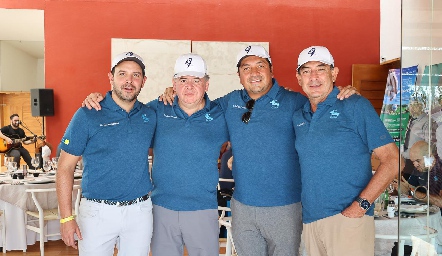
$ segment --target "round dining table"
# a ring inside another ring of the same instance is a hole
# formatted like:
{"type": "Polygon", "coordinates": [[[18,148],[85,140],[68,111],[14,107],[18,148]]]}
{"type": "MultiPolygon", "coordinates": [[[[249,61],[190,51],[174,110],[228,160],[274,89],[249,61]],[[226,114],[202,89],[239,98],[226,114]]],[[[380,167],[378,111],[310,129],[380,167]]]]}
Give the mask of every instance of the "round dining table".
{"type": "MultiPolygon", "coordinates": [[[[26,189],[35,188],[53,188],[56,186],[55,181],[55,175],[51,174],[45,174],[35,177],[30,173],[25,179],[13,179],[8,175],[0,172],[0,209],[4,211],[5,218],[6,238],[6,251],[17,250],[26,251],[27,245],[35,244],[39,237],[37,233],[26,229],[25,218],[26,210],[37,210],[31,197],[26,191],[26,189]]],[[[56,193],[53,192],[43,195],[44,199],[41,202],[43,208],[56,208],[58,203],[56,193]]],[[[47,227],[49,233],[57,233],[59,229],[59,220],[48,221],[47,227]]],[[[77,173],[74,184],[81,184],[81,173],[77,173]]],[[[61,239],[61,236],[52,236],[49,240],[56,240],[61,239]]],[[[5,246],[2,244],[1,232],[0,233],[0,246],[5,246]]]]}
{"type": "MultiPolygon", "coordinates": [[[[433,206],[428,207],[430,208],[424,207],[425,209],[421,211],[401,212],[396,212],[395,217],[389,218],[386,211],[382,211],[379,215],[379,217],[375,217],[375,234],[380,235],[392,235],[393,237],[397,237],[399,233],[404,236],[426,234],[425,226],[431,229],[437,230],[438,234],[436,238],[436,244],[442,244],[442,225],[441,223],[442,219],[439,207],[433,206]]],[[[375,256],[390,256],[395,243],[398,239],[383,239],[375,238],[375,256]]],[[[405,241],[405,245],[411,245],[411,241],[405,241]]]]}

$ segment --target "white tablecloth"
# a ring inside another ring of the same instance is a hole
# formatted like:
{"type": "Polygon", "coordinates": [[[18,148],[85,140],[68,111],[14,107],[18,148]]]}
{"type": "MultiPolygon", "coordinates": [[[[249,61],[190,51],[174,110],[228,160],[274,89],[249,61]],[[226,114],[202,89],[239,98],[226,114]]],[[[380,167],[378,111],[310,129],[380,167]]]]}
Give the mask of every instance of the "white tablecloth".
{"type": "MultiPolygon", "coordinates": [[[[41,184],[25,184],[21,185],[0,184],[0,209],[4,210],[5,214],[6,240],[6,250],[21,250],[25,251],[28,245],[35,244],[38,239],[38,234],[25,228],[25,212],[27,209],[36,210],[35,206],[32,199],[25,191],[28,188],[51,188],[55,187],[55,183],[41,184]]],[[[55,191],[54,193],[48,193],[41,198],[41,202],[43,207],[57,208],[57,199],[55,191]]],[[[55,233],[59,232],[59,220],[49,221],[48,226],[46,226],[48,233],[55,233]]],[[[10,181],[10,177],[0,177],[0,181],[10,181]]],[[[54,236],[49,238],[52,240],[58,240],[62,238],[59,236],[54,236]]],[[[80,184],[82,180],[75,180],[75,184],[80,184]]],[[[35,178],[30,176],[28,178],[30,179],[35,178]]]]}
{"type": "MultiPolygon", "coordinates": [[[[435,241],[439,244],[442,244],[442,226],[441,222],[442,220],[440,210],[438,207],[432,206],[431,208],[431,212],[427,217],[427,214],[415,214],[415,218],[400,218],[399,223],[397,217],[393,218],[375,218],[375,233],[385,235],[398,235],[398,231],[400,230],[400,234],[403,235],[417,234],[418,231],[421,234],[425,234],[424,226],[430,227],[438,231],[438,235],[435,241]]],[[[375,239],[375,256],[390,256],[395,240],[375,239]]],[[[405,243],[411,245],[410,241],[405,243]]]]}

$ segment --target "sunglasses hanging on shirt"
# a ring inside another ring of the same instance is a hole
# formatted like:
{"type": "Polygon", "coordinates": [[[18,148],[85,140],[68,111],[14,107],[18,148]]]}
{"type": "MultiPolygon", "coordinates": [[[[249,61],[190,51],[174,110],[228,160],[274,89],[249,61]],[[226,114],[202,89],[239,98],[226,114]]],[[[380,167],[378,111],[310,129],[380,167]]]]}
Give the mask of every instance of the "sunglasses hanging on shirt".
{"type": "Polygon", "coordinates": [[[253,98],[246,103],[247,112],[245,112],[242,116],[242,122],[246,124],[248,124],[248,123],[250,120],[252,112],[253,109],[255,104],[255,100],[253,98]]]}

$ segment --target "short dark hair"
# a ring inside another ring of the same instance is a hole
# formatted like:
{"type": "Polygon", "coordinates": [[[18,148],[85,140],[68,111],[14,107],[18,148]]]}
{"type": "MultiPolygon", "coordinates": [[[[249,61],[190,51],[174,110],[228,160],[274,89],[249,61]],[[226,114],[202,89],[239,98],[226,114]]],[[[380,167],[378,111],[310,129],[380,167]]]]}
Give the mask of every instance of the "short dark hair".
{"type": "Polygon", "coordinates": [[[15,113],[16,114],[12,114],[10,117],[10,121],[11,120],[16,116],[19,117],[19,115],[15,113]]]}

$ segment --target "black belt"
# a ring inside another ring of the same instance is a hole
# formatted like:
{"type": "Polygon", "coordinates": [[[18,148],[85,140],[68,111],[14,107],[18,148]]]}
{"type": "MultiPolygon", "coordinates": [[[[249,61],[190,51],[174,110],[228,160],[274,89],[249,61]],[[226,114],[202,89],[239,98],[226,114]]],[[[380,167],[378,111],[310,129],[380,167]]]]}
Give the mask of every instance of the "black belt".
{"type": "Polygon", "coordinates": [[[147,194],[143,196],[132,200],[122,201],[113,201],[109,200],[95,199],[85,198],[85,199],[93,202],[102,203],[110,205],[122,206],[126,206],[134,204],[145,201],[149,199],[149,195],[147,194]]]}

